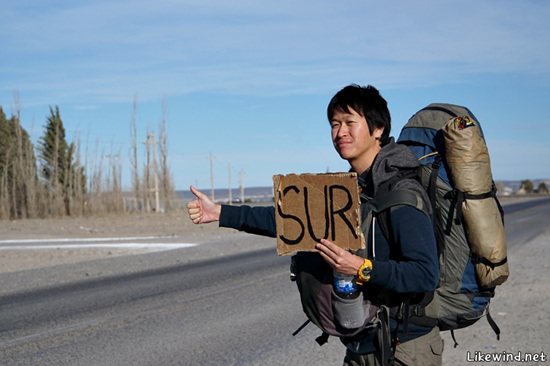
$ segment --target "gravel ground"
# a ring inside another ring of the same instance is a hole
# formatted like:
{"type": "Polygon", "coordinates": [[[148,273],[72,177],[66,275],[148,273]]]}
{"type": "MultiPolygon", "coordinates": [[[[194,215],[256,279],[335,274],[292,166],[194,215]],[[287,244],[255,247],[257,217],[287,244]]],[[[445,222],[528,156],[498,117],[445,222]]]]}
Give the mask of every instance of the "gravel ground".
{"type": "MultiPolygon", "coordinates": [[[[227,229],[219,229],[216,224],[200,225],[195,225],[189,220],[186,212],[173,212],[165,214],[114,215],[80,218],[39,219],[0,221],[0,241],[24,239],[29,240],[37,239],[78,238],[91,238],[159,237],[170,238],[178,238],[183,242],[193,243],[207,241],[228,232],[227,229]]],[[[106,249],[93,248],[79,249],[58,249],[48,250],[13,250],[7,249],[0,251],[0,273],[12,272],[87,261],[104,258],[110,258],[135,254],[146,253],[150,249],[116,249],[112,248],[106,249]]]]}

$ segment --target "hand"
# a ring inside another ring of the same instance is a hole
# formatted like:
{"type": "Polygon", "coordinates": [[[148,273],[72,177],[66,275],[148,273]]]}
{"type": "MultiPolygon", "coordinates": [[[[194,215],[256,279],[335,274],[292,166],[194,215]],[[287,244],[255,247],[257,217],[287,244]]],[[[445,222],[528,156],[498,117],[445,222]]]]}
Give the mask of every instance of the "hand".
{"type": "Polygon", "coordinates": [[[192,193],[196,196],[197,199],[193,200],[187,204],[188,212],[189,216],[193,223],[198,224],[207,223],[217,221],[219,221],[221,210],[221,205],[215,204],[209,197],[198,190],[191,186],[190,188],[192,193]]]}
{"type": "Polygon", "coordinates": [[[338,272],[348,275],[357,275],[359,268],[364,264],[364,259],[361,257],[351,253],[350,252],[339,247],[325,239],[321,239],[320,243],[315,246],[319,251],[321,255],[332,268],[338,272]]]}

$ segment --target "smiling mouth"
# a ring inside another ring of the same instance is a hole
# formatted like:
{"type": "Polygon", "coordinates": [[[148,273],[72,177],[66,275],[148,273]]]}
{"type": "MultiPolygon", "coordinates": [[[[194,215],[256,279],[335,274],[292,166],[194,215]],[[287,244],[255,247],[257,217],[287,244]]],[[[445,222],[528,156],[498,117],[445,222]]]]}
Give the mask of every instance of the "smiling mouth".
{"type": "Polygon", "coordinates": [[[338,147],[342,147],[347,146],[351,144],[351,141],[337,141],[337,145],[338,147]]]}

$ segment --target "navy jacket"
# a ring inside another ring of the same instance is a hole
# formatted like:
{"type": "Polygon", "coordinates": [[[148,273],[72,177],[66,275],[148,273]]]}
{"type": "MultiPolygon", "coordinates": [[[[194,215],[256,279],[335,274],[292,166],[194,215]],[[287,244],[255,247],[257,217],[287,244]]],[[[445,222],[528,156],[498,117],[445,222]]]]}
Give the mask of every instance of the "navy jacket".
{"type": "MultiPolygon", "coordinates": [[[[432,223],[424,212],[409,206],[399,206],[391,211],[391,228],[395,244],[391,249],[378,224],[374,226],[374,247],[372,243],[372,225],[368,233],[364,233],[367,244],[367,258],[374,258],[370,281],[364,285],[366,293],[375,293],[383,289],[388,290],[396,295],[429,292],[435,289],[439,279],[439,265],[432,223]]],[[[400,170],[415,167],[418,163],[415,155],[403,146],[395,144],[392,140],[378,155],[370,171],[361,174],[359,182],[364,193],[371,196],[375,195],[379,186],[396,175],[400,170]]],[[[220,226],[234,228],[245,232],[267,236],[276,237],[275,211],[274,207],[229,206],[223,204],[219,224],[220,226]]],[[[354,341],[346,344],[351,351],[358,353],[369,353],[374,351],[374,332],[365,331],[361,337],[355,337],[354,341]]],[[[406,335],[400,329],[399,340],[403,342],[428,333],[431,328],[410,324],[406,335]]],[[[415,180],[399,182],[396,189],[409,189],[415,191],[423,197],[428,205],[424,190],[415,180]]],[[[395,329],[396,323],[392,321],[391,328],[395,329]]]]}

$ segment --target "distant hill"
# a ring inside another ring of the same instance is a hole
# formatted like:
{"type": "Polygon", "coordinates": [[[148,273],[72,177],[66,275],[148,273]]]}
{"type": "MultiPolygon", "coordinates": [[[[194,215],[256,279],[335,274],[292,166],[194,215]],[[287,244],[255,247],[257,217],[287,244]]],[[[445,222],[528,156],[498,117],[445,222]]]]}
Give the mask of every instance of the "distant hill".
{"type": "MultiPolygon", "coordinates": [[[[273,187],[245,187],[243,190],[243,197],[241,197],[241,193],[239,189],[235,188],[231,190],[231,201],[235,203],[250,202],[272,202],[274,198],[273,187]]],[[[229,191],[226,187],[225,189],[214,189],[214,198],[217,203],[229,203],[229,191]]],[[[175,192],[186,201],[193,199],[194,195],[188,190],[183,190],[175,192]]],[[[211,188],[198,188],[204,193],[211,197],[211,188]]]]}
{"type": "MultiPolygon", "coordinates": [[[[267,202],[272,202],[274,198],[273,187],[247,187],[243,189],[243,197],[241,197],[241,191],[237,188],[233,188],[231,191],[231,201],[235,203],[250,202],[256,202],[260,203],[267,202]]],[[[500,181],[496,181],[499,195],[511,195],[516,193],[519,189],[521,185],[521,180],[504,180],[500,181]]],[[[225,189],[214,189],[214,195],[215,201],[219,203],[229,203],[229,191],[226,187],[225,189]]],[[[193,194],[188,190],[175,191],[179,197],[183,198],[184,201],[188,201],[194,198],[193,194]]],[[[535,179],[531,180],[535,189],[538,187],[541,182],[545,182],[546,186],[550,189],[550,178],[546,179],[535,179]]],[[[211,197],[211,188],[198,188],[204,193],[211,197]]]]}

